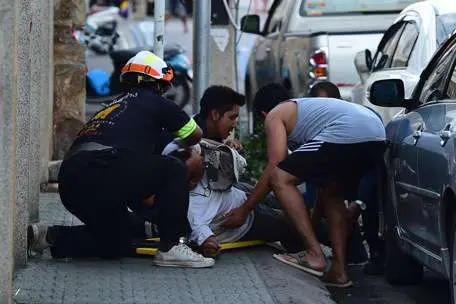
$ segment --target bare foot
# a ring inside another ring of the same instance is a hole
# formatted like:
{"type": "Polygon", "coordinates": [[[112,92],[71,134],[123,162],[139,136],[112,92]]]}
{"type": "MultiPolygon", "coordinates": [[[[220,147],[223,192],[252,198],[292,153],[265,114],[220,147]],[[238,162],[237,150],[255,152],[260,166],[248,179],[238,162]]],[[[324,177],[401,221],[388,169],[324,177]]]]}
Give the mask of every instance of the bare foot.
{"type": "Polygon", "coordinates": [[[324,271],[327,265],[327,263],[324,257],[323,253],[321,253],[321,249],[319,247],[320,251],[320,254],[316,254],[315,252],[309,250],[303,251],[305,252],[305,256],[308,263],[313,269],[320,271],[324,271]]]}

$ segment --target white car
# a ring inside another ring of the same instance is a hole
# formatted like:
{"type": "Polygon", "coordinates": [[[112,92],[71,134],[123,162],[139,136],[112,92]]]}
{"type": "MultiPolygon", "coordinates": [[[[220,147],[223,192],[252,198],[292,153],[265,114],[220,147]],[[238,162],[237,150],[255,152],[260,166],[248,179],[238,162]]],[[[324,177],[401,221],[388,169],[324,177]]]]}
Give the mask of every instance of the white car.
{"type": "Polygon", "coordinates": [[[369,50],[358,52],[355,58],[355,65],[361,80],[352,90],[351,101],[372,108],[380,114],[386,125],[402,108],[389,108],[376,106],[369,102],[366,90],[377,80],[394,78],[403,80],[405,88],[405,99],[410,97],[419,79],[420,74],[431,58],[437,48],[449,37],[456,27],[456,6],[454,0],[429,0],[415,3],[405,8],[383,36],[373,57],[369,50]]]}

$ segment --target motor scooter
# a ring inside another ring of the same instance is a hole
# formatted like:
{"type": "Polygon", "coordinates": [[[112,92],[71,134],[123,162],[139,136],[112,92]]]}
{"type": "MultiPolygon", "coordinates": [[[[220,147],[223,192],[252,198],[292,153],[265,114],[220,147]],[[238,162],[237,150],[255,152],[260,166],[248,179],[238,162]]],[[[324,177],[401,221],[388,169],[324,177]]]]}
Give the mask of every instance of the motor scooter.
{"type": "Polygon", "coordinates": [[[87,45],[88,48],[98,54],[106,54],[112,51],[117,42],[119,35],[117,32],[118,21],[121,17],[119,16],[120,10],[116,7],[110,7],[106,9],[92,14],[87,17],[86,22],[82,29],[74,31],[73,36],[79,43],[87,45]]]}

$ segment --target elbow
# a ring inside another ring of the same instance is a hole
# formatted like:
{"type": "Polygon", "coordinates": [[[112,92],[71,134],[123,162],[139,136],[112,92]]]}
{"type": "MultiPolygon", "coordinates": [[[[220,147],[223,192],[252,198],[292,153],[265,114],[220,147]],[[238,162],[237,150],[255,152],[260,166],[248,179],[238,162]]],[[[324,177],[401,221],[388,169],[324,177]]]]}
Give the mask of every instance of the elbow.
{"type": "Polygon", "coordinates": [[[198,125],[195,130],[186,138],[184,139],[185,143],[189,146],[199,143],[202,138],[203,134],[201,129],[198,125]]]}
{"type": "Polygon", "coordinates": [[[279,165],[282,160],[278,159],[272,159],[268,160],[268,162],[267,167],[268,171],[272,171],[273,169],[279,165]]]}

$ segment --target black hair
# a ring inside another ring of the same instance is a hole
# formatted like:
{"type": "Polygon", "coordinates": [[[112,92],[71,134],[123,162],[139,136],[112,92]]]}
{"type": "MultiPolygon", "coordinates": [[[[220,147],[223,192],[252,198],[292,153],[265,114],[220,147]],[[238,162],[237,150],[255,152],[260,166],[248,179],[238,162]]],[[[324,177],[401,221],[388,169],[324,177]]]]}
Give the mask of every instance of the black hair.
{"type": "Polygon", "coordinates": [[[215,85],[206,89],[200,101],[200,120],[204,120],[208,118],[210,111],[215,110],[219,112],[222,115],[233,108],[234,105],[244,106],[245,102],[245,96],[241,94],[226,86],[215,85]]]}
{"type": "Polygon", "coordinates": [[[292,98],[289,92],[282,84],[276,83],[272,83],[262,87],[255,95],[253,102],[254,109],[257,114],[264,112],[268,113],[276,106],[281,102],[285,101],[292,98]]]}
{"type": "Polygon", "coordinates": [[[319,97],[319,92],[325,92],[328,97],[334,98],[341,99],[341,95],[339,90],[337,86],[331,82],[327,81],[321,81],[323,82],[318,82],[314,85],[311,88],[309,92],[309,97],[319,97]]]}

